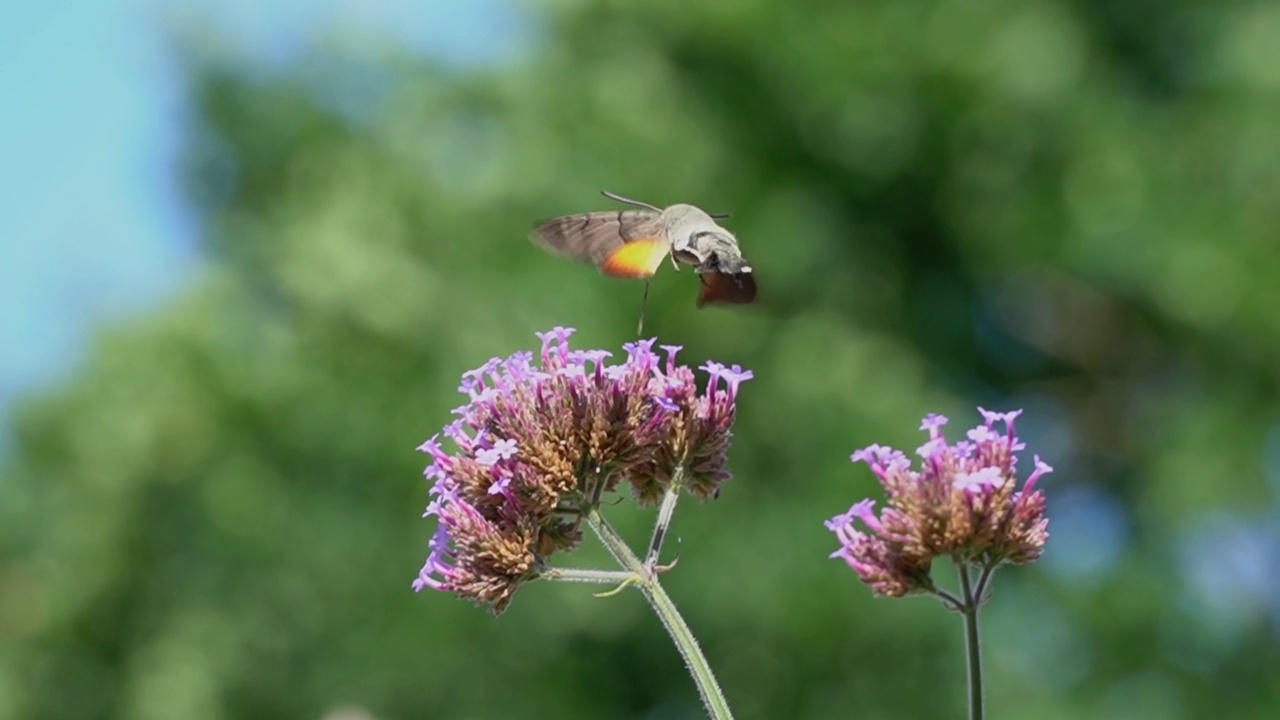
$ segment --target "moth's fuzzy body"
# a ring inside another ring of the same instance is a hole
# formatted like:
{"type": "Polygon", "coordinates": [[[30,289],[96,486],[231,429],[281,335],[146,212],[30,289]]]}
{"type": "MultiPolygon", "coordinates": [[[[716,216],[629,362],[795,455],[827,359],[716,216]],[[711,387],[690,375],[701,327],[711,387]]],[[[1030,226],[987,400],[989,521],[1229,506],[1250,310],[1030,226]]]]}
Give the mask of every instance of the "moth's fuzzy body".
{"type": "Polygon", "coordinates": [[[534,242],[550,252],[594,265],[607,275],[620,278],[650,278],[669,256],[678,270],[680,264],[693,266],[702,281],[696,303],[699,308],[713,302],[748,303],[755,301],[756,289],[752,268],[742,255],[736,237],[716,222],[716,217],[690,204],[677,204],[662,208],[604,193],[607,197],[643,208],[634,210],[602,211],[557,217],[539,224],[529,236],[534,242]]]}

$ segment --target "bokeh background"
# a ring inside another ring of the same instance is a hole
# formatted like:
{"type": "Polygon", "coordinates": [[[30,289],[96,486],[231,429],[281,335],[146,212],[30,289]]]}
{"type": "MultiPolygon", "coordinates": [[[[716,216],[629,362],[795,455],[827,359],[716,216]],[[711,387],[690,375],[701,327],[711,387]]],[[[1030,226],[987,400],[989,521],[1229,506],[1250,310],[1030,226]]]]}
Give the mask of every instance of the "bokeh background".
{"type": "MultiPolygon", "coordinates": [[[[637,592],[596,600],[584,585],[530,584],[500,619],[445,595],[409,591],[431,532],[418,444],[450,419],[459,374],[492,356],[535,347],[534,331],[570,324],[584,346],[615,347],[632,338],[641,289],[544,255],[524,239],[533,219],[613,206],[599,190],[728,213],[762,285],[757,307],[694,311],[692,276],[668,272],[656,279],[646,330],[685,349],[686,361],[739,363],[756,371],[741,398],[731,481],[718,501],[682,506],[674,525],[681,564],[666,579],[741,718],[931,718],[963,715],[961,623],[928,600],[875,601],[838,560],[823,521],[879,488],[849,452],[875,441],[915,449],[924,413],[947,413],[956,432],[979,420],[974,406],[1023,410],[1021,434],[1057,471],[1047,478],[1052,539],[1041,563],[1000,573],[985,624],[989,710],[1002,718],[1277,718],[1280,706],[1280,5],[1262,0],[813,1],[746,0],[190,3],[24,3],[0,6],[0,407],[7,421],[0,451],[0,718],[700,718],[702,708],[673,648],[637,592]]],[[[614,517],[641,540],[649,518],[622,505],[614,517]]],[[[588,543],[573,561],[598,566],[603,555],[588,543]]]]}

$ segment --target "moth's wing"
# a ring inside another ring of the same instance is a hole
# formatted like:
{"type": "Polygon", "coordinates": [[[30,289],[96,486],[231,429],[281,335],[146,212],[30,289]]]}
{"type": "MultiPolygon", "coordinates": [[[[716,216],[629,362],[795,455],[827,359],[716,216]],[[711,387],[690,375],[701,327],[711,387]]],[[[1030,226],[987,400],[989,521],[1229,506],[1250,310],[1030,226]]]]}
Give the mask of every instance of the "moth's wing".
{"type": "Polygon", "coordinates": [[[563,216],[539,223],[530,234],[530,240],[551,253],[596,266],[607,275],[623,278],[649,277],[654,274],[670,250],[670,244],[660,212],[646,209],[595,212],[563,216]]]}
{"type": "Polygon", "coordinates": [[[745,304],[752,303],[756,296],[756,285],[753,272],[733,274],[714,272],[698,274],[701,283],[696,303],[698,308],[717,302],[724,303],[745,304]]]}

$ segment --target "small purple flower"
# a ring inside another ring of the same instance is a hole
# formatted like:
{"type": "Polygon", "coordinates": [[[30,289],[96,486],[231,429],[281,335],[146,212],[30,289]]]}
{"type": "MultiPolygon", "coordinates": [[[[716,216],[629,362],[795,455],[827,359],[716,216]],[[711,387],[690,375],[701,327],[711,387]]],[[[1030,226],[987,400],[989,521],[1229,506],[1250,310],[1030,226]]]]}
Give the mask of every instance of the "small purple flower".
{"type": "Polygon", "coordinates": [[[483,465],[490,466],[496,465],[499,461],[507,459],[511,457],[515,454],[517,445],[514,440],[499,440],[490,448],[480,449],[475,456],[477,462],[483,465]]]}
{"type": "Polygon", "coordinates": [[[725,468],[739,384],[751,377],[750,371],[709,362],[707,390],[699,394],[692,369],[676,364],[677,346],[664,346],[665,364],[653,350],[655,338],[624,344],[625,361],[611,366],[607,350],[570,350],[571,328],[557,327],[539,335],[541,365],[534,365],[534,353],[523,351],[464,373],[459,389],[470,401],[453,412],[458,417],[441,431],[458,449],[446,454],[435,436],[417,448],[433,458],[424,475],[434,482],[426,515],[439,518],[438,529],[414,588],[443,590],[486,604],[497,614],[506,608],[517,585],[533,578],[550,554],[573,549],[582,538],[577,523],[590,504],[625,483],[642,504],[657,502],[677,473],[683,473],[687,490],[700,499],[714,495],[730,476],[725,468]]]}
{"type": "Polygon", "coordinates": [[[1035,456],[1035,469],[1017,491],[1015,452],[1024,448],[1012,426],[1021,411],[998,413],[979,408],[985,423],[968,431],[967,438],[950,445],[941,432],[948,419],[931,413],[920,426],[930,437],[917,451],[922,459],[920,470],[912,470],[908,457],[896,450],[874,444],[853,453],[851,460],[868,464],[886,492],[887,506],[876,517],[871,500],[860,501],[847,512],[825,523],[838,537],[841,547],[831,556],[843,559],[877,595],[894,597],[933,590],[929,572],[934,558],[945,556],[960,562],[990,568],[1005,562],[1020,564],[1038,559],[1048,538],[1044,496],[1034,485],[1051,468],[1035,456]],[[860,521],[868,532],[855,530],[854,521],[860,521]],[[1004,432],[995,430],[996,423],[1004,423],[1004,432]]]}

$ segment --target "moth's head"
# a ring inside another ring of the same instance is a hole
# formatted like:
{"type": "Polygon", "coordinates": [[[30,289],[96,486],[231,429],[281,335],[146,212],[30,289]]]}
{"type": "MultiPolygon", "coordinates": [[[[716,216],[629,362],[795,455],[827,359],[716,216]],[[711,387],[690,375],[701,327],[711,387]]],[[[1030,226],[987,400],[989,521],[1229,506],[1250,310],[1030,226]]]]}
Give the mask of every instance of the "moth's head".
{"type": "Polygon", "coordinates": [[[714,272],[729,275],[737,275],[752,272],[752,268],[746,259],[739,254],[721,251],[713,252],[698,266],[698,273],[714,272]]]}

